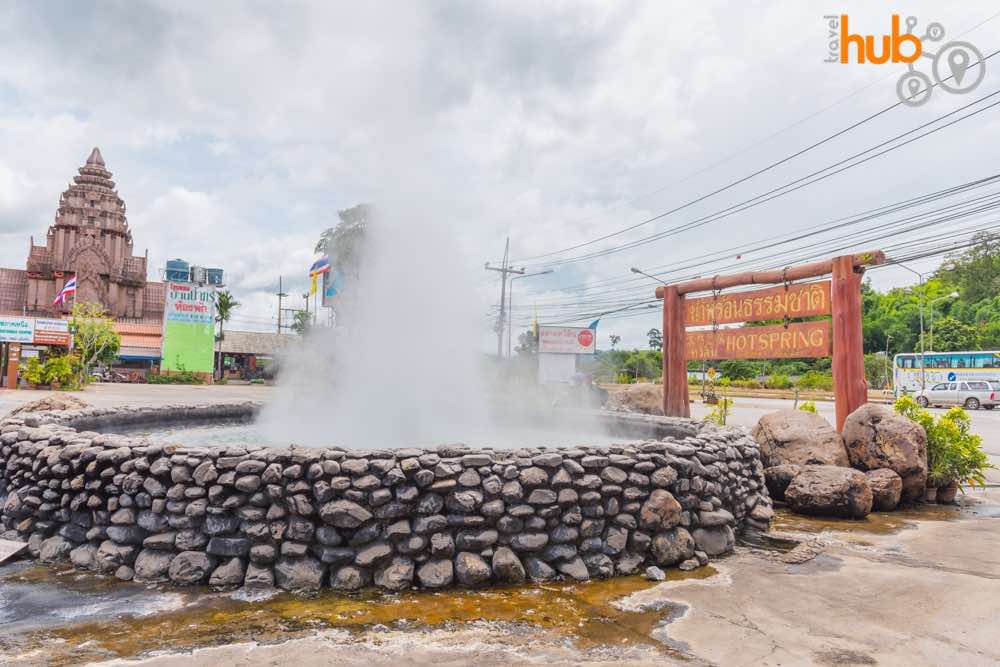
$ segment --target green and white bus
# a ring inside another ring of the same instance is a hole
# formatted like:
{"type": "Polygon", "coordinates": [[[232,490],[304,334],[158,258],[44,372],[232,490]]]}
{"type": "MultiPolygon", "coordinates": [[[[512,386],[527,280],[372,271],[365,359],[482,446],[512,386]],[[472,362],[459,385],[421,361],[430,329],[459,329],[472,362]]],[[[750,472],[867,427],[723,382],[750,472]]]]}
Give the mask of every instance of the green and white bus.
{"type": "Polygon", "coordinates": [[[893,364],[893,389],[896,396],[921,390],[923,381],[927,387],[937,383],[967,380],[1000,381],[1000,351],[958,351],[954,352],[924,352],[923,357],[927,368],[922,367],[922,357],[920,353],[895,354],[893,364]]]}

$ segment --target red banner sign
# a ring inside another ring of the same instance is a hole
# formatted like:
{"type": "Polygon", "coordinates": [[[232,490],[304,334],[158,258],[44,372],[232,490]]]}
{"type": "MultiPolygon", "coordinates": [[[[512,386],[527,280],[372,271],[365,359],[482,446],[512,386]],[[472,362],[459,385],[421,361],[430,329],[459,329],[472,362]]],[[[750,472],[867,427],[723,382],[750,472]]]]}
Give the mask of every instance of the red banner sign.
{"type": "Polygon", "coordinates": [[[800,318],[831,313],[831,281],[823,281],[727,294],[722,294],[717,297],[704,297],[685,300],[685,326],[696,326],[764,320],[783,319],[786,315],[790,318],[800,318]]]}
{"type": "Polygon", "coordinates": [[[687,331],[685,338],[686,359],[692,360],[825,357],[831,355],[832,343],[830,320],[782,325],[720,329],[713,331],[687,331]]]}

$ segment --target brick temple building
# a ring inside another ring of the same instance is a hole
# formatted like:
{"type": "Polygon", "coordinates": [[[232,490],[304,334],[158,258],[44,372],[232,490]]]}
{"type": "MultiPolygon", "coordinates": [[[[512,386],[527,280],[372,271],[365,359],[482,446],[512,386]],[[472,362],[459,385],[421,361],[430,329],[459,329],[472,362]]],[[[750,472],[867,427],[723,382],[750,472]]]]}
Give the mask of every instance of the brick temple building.
{"type": "Polygon", "coordinates": [[[164,304],[164,283],[147,281],[148,250],[144,256],[133,256],[133,239],[127,221],[125,203],[115,189],[115,184],[98,148],[94,148],[72,183],[60,196],[53,224],[47,231],[44,245],[36,245],[32,236],[24,269],[0,269],[0,314],[46,317],[59,317],[69,312],[73,301],[54,307],[52,302],[67,280],[76,274],[78,287],[75,300],[102,304],[116,320],[138,323],[158,324],[162,321],[164,304]]]}

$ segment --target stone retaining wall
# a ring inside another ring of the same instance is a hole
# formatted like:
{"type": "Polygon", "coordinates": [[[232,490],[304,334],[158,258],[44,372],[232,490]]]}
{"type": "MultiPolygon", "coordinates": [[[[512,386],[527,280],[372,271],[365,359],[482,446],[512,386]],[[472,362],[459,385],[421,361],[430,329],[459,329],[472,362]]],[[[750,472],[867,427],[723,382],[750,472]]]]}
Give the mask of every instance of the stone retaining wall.
{"type": "MultiPolygon", "coordinates": [[[[610,446],[550,449],[474,450],[458,446],[370,451],[335,449],[240,447],[207,448],[151,444],[139,438],[77,430],[100,425],[93,409],[19,416],[0,421],[0,496],[6,495],[0,520],[5,535],[28,540],[30,554],[47,562],[69,558],[76,566],[128,579],[230,587],[275,585],[286,590],[309,591],[325,586],[348,590],[374,585],[391,590],[482,585],[566,577],[578,580],[634,573],[649,565],[693,567],[732,549],[736,532],[748,526],[766,531],[772,513],[757,445],[745,430],[690,423],[691,436],[610,446]]],[[[189,414],[216,411],[236,411],[235,407],[210,406],[184,409],[189,414]]],[[[156,422],[182,408],[169,407],[143,416],[156,422]]]]}

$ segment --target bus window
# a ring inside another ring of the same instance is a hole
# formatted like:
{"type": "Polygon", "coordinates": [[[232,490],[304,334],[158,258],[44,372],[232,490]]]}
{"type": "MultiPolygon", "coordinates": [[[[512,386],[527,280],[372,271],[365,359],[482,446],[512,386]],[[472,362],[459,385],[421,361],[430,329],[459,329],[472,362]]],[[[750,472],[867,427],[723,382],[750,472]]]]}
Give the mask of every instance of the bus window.
{"type": "Polygon", "coordinates": [[[950,355],[930,354],[925,355],[928,368],[951,368],[951,359],[950,355]]]}
{"type": "Polygon", "coordinates": [[[978,354],[973,355],[974,368],[992,368],[996,367],[996,359],[992,353],[978,353],[978,354]]]}
{"type": "Polygon", "coordinates": [[[969,355],[952,355],[951,358],[952,368],[964,368],[969,367],[969,355]]]}
{"type": "Polygon", "coordinates": [[[905,355],[898,355],[895,361],[897,368],[908,368],[912,367],[911,361],[912,357],[905,355]]]}

